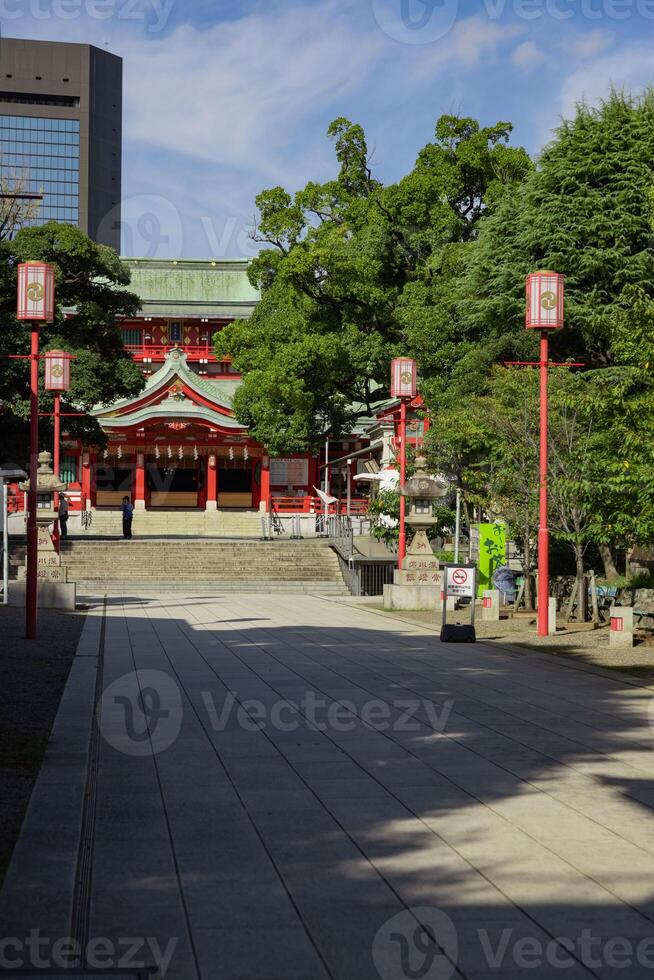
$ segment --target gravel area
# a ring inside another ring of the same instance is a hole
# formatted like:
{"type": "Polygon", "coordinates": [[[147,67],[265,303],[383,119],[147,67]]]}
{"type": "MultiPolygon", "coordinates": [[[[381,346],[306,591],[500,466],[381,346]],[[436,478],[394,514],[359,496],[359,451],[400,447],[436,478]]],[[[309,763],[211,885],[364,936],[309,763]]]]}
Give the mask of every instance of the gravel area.
{"type": "Polygon", "coordinates": [[[24,637],[25,610],[18,607],[0,606],[0,778],[0,884],[3,879],[45,749],[84,622],[84,612],[69,613],[52,610],[39,611],[38,640],[28,642],[24,637]]]}
{"type": "MultiPolygon", "coordinates": [[[[475,623],[477,638],[503,645],[533,648],[549,654],[571,658],[577,662],[614,670],[618,670],[645,684],[654,684],[654,631],[645,629],[637,630],[635,634],[635,646],[631,648],[609,647],[609,628],[607,622],[594,629],[590,625],[559,625],[556,636],[541,638],[536,634],[536,620],[535,616],[502,619],[498,622],[486,622],[477,618],[475,623]]],[[[440,630],[441,616],[430,611],[394,612],[384,610],[377,599],[367,602],[368,607],[396,619],[440,630]]],[[[469,613],[459,609],[456,614],[448,614],[448,622],[469,622],[469,613]]]]}

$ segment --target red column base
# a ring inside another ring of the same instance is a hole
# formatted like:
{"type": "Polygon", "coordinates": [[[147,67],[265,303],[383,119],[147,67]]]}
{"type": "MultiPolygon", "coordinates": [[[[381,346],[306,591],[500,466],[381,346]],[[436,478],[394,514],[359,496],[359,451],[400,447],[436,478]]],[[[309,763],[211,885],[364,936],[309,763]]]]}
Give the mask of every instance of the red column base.
{"type": "Polygon", "coordinates": [[[538,599],[537,622],[537,632],[539,636],[548,636],[549,596],[549,532],[547,528],[540,528],[538,534],[538,599]]]}

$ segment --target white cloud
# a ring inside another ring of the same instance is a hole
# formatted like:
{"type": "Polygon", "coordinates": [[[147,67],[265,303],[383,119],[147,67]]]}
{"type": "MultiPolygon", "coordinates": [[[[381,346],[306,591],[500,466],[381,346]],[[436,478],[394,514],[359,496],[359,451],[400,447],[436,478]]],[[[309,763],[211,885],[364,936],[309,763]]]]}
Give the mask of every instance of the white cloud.
{"type": "Polygon", "coordinates": [[[619,90],[623,88],[636,94],[652,81],[652,59],[651,46],[647,44],[633,44],[622,49],[614,54],[603,56],[580,66],[565,78],[562,84],[560,96],[560,110],[562,115],[569,118],[574,115],[576,105],[582,101],[593,104],[608,96],[611,86],[619,90]]]}
{"type": "Polygon", "coordinates": [[[494,54],[501,45],[505,44],[524,31],[523,27],[516,25],[497,24],[482,17],[472,17],[458,22],[446,40],[448,43],[444,50],[448,61],[457,62],[467,67],[479,64],[481,59],[494,54]]]}
{"type": "Polygon", "coordinates": [[[524,71],[532,70],[542,64],[546,59],[542,51],[531,41],[526,41],[516,47],[511,55],[511,61],[520,69],[524,71]]]}
{"type": "Polygon", "coordinates": [[[600,29],[596,29],[569,41],[565,45],[566,52],[576,58],[584,59],[594,57],[599,54],[607,48],[613,43],[614,37],[612,33],[600,29]]]}
{"type": "MultiPolygon", "coordinates": [[[[412,105],[421,110],[429,126],[439,111],[449,111],[454,103],[464,112],[480,71],[498,64],[504,48],[525,32],[525,26],[501,24],[480,16],[459,19],[444,38],[427,45],[397,43],[380,29],[368,4],[355,0],[267,1],[245,7],[252,12],[222,21],[210,2],[201,19],[197,2],[178,0],[173,13],[185,16],[185,23],[169,25],[165,31],[149,33],[144,21],[52,18],[15,21],[9,27],[15,35],[94,43],[120,55],[124,62],[124,116],[123,195],[146,199],[141,214],[138,200],[129,202],[128,232],[136,248],[147,250],[148,238],[168,237],[157,254],[244,254],[244,230],[254,214],[254,196],[265,186],[280,183],[292,190],[310,179],[322,180],[334,173],[333,152],[324,134],[328,122],[339,114],[365,123],[371,148],[382,138],[379,156],[390,158],[389,175],[398,156],[397,136],[412,105]],[[179,225],[170,203],[179,212],[184,238],[178,252],[179,225]],[[150,218],[160,198],[159,213],[150,218]]],[[[406,128],[417,149],[422,144],[414,126],[406,128]]]]}

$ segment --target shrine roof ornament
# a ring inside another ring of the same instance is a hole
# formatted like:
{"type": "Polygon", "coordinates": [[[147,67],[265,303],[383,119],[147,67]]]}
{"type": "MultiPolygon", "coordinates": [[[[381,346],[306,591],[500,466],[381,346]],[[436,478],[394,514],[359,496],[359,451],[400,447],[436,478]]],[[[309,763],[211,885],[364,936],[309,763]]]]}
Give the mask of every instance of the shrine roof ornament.
{"type": "Polygon", "coordinates": [[[224,429],[244,431],[245,427],[235,419],[229,395],[217,384],[208,383],[199,377],[188,367],[186,353],[180,348],[173,348],[168,352],[161,368],[150,377],[143,390],[136,395],[122,399],[110,405],[98,406],[90,412],[104,429],[125,428],[165,418],[192,421],[218,426],[224,429]]]}

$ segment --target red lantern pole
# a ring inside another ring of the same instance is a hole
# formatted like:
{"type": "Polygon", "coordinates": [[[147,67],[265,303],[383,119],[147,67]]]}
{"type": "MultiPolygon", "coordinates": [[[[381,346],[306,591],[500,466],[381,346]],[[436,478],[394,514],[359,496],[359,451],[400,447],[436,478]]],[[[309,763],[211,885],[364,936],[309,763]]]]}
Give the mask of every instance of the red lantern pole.
{"type": "MultiPolygon", "coordinates": [[[[399,485],[401,489],[406,481],[406,428],[407,404],[417,396],[417,365],[414,359],[408,358],[394,358],[391,363],[391,397],[400,399],[400,420],[399,425],[400,459],[399,485]]],[[[401,570],[406,553],[406,501],[404,496],[400,493],[399,514],[398,567],[401,570]]]]}
{"type": "MultiPolygon", "coordinates": [[[[59,392],[55,392],[54,397],[53,420],[53,437],[54,441],[53,454],[53,471],[59,478],[60,462],[60,437],[61,415],[61,396],[59,392]]],[[[59,553],[60,547],[59,524],[58,518],[55,518],[54,525],[54,531],[55,547],[59,553]]],[[[54,494],[53,504],[55,511],[58,511],[59,501],[59,493],[54,494]]]]}
{"type": "Polygon", "coordinates": [[[564,277],[548,269],[527,275],[526,288],[526,330],[540,330],[540,426],[539,493],[538,568],[538,599],[537,630],[538,636],[548,636],[549,629],[549,548],[548,507],[548,391],[549,349],[549,331],[562,329],[564,322],[564,277]]]}
{"type": "MultiPolygon", "coordinates": [[[[400,487],[404,486],[406,479],[406,423],[407,405],[406,400],[402,398],[400,406],[400,473],[399,477],[400,483],[400,487]]],[[[401,493],[399,507],[399,530],[398,553],[398,569],[402,568],[403,563],[406,553],[406,498],[401,493]]]]}
{"type": "Polygon", "coordinates": [[[27,534],[26,603],[26,639],[35,639],[37,630],[38,574],[37,476],[38,436],[39,323],[54,321],[54,266],[39,262],[27,262],[18,264],[17,305],[16,317],[18,321],[31,321],[30,374],[30,445],[27,534]]]}
{"type": "Polygon", "coordinates": [[[37,495],[38,419],[39,328],[36,322],[32,324],[30,359],[30,444],[28,506],[27,529],[26,607],[26,639],[36,639],[37,634],[38,552],[37,495]]]}
{"type": "Polygon", "coordinates": [[[548,517],[548,375],[549,353],[549,338],[547,330],[542,330],[540,340],[540,487],[539,512],[538,553],[538,600],[537,631],[539,636],[547,636],[549,628],[549,540],[548,517]]]}

